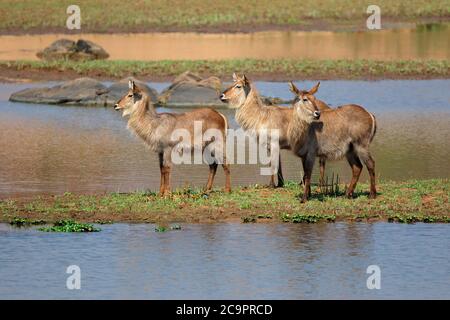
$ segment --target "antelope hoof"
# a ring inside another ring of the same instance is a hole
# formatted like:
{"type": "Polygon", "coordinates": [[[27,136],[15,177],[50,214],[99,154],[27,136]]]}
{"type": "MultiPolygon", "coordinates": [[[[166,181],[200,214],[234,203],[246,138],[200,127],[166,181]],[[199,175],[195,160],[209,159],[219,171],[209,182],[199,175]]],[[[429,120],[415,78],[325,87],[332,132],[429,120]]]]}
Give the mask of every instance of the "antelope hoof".
{"type": "Polygon", "coordinates": [[[231,193],[231,188],[225,188],[224,191],[226,193],[231,193]]]}
{"type": "Polygon", "coordinates": [[[353,199],[354,198],[353,193],[347,193],[346,196],[348,199],[353,199]]]}
{"type": "Polygon", "coordinates": [[[369,195],[369,199],[376,199],[376,193],[370,193],[369,195]]]}
{"type": "Polygon", "coordinates": [[[160,192],[159,196],[160,194],[160,197],[165,198],[169,197],[170,195],[170,191],[168,190],[164,190],[166,191],[160,192]]]}

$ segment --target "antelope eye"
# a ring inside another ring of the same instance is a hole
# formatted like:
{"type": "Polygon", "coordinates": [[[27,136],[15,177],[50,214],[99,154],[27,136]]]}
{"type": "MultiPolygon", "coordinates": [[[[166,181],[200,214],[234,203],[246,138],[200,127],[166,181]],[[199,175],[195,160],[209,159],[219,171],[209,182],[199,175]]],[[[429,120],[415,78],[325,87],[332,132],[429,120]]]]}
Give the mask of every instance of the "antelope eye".
{"type": "Polygon", "coordinates": [[[130,97],[130,98],[134,96],[131,94],[127,96],[130,97]]]}
{"type": "Polygon", "coordinates": [[[307,102],[309,100],[307,98],[303,98],[303,102],[307,102]]]}
{"type": "Polygon", "coordinates": [[[236,85],[236,88],[240,89],[242,87],[240,85],[236,85]]]}

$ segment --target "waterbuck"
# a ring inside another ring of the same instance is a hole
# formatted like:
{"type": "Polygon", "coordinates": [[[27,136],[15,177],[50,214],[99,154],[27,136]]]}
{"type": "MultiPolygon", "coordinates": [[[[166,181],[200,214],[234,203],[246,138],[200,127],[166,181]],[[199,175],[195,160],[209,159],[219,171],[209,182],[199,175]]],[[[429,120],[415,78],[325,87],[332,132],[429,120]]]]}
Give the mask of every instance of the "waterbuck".
{"type": "Polygon", "coordinates": [[[304,170],[304,193],[301,201],[306,202],[311,192],[310,184],[315,158],[320,157],[331,160],[337,160],[345,156],[352,169],[352,179],[346,193],[349,198],[353,197],[353,193],[363,167],[361,161],[366,165],[370,176],[370,191],[369,198],[376,198],[375,173],[375,163],[369,151],[369,146],[376,132],[376,121],[374,115],[366,111],[363,107],[353,104],[341,106],[335,109],[320,111],[314,94],[317,90],[311,92],[300,91],[291,81],[290,89],[296,96],[293,103],[294,109],[288,130],[288,135],[292,151],[301,158],[304,170]]]}
{"type": "MultiPolygon", "coordinates": [[[[288,130],[289,124],[292,118],[292,108],[285,108],[273,105],[265,105],[258,92],[254,86],[245,75],[241,77],[233,73],[233,84],[227,89],[223,93],[220,98],[222,102],[228,103],[230,108],[237,109],[235,116],[237,123],[245,130],[259,137],[264,130],[279,129],[279,149],[290,149],[288,134],[288,130]]],[[[284,184],[281,163],[281,156],[278,160],[277,181],[277,186],[281,188],[284,184]]],[[[319,106],[324,109],[329,109],[327,104],[317,99],[319,106]]],[[[271,175],[270,186],[275,188],[275,175],[271,175]]],[[[323,161],[323,166],[326,164],[323,161]]]]}
{"type": "Polygon", "coordinates": [[[121,110],[124,117],[129,115],[128,128],[139,136],[149,146],[151,150],[158,153],[161,178],[160,183],[160,194],[163,195],[170,193],[170,175],[172,164],[172,157],[173,151],[180,153],[179,149],[180,145],[180,137],[175,134],[178,132],[187,132],[189,137],[188,143],[191,151],[197,150],[201,149],[202,153],[213,141],[216,145],[214,150],[220,152],[220,156],[211,151],[214,161],[209,164],[210,169],[208,179],[205,190],[207,191],[211,190],[219,162],[221,163],[225,174],[225,192],[231,191],[230,172],[229,165],[227,164],[225,152],[226,134],[228,124],[225,116],[218,112],[210,108],[203,108],[184,113],[177,114],[171,113],[157,113],[148,95],[130,79],[128,92],[115,104],[115,110],[121,110]],[[203,141],[203,136],[210,130],[215,130],[219,132],[221,137],[214,136],[209,141],[203,141]],[[193,129],[197,125],[201,125],[201,130],[193,129]],[[201,145],[196,145],[200,141],[201,145]]]}

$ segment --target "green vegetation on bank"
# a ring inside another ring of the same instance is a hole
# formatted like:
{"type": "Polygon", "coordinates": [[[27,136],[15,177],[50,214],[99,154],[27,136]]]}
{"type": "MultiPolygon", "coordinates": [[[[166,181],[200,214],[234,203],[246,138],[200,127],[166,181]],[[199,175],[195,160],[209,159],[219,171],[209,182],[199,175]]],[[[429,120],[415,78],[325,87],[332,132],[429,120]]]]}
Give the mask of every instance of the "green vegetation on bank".
{"type": "MultiPolygon", "coordinates": [[[[313,190],[313,198],[308,202],[302,205],[299,200],[303,188],[296,183],[289,182],[285,188],[273,189],[257,186],[234,188],[230,194],[218,190],[205,194],[199,189],[188,188],[176,190],[168,197],[163,198],[152,192],[138,192],[126,194],[115,193],[100,195],[78,195],[67,193],[57,196],[28,199],[13,199],[0,201],[0,220],[5,222],[19,219],[53,221],[72,220],[88,222],[103,221],[141,222],[156,223],[165,231],[169,229],[168,225],[173,222],[205,222],[240,221],[244,223],[261,222],[280,222],[307,223],[345,221],[384,221],[409,223],[416,222],[450,222],[450,179],[434,179],[432,180],[413,180],[402,182],[381,182],[378,187],[379,195],[376,200],[368,200],[367,193],[368,187],[365,183],[358,186],[355,199],[346,199],[341,191],[337,196],[324,195],[313,190]]],[[[343,184],[339,190],[345,190],[343,184]]]]}
{"type": "Polygon", "coordinates": [[[270,60],[248,59],[233,59],[231,60],[194,60],[138,61],[102,60],[78,62],[65,60],[55,61],[6,61],[0,62],[0,70],[7,70],[21,72],[25,74],[38,71],[44,81],[46,72],[56,72],[60,73],[69,72],[75,73],[80,76],[87,76],[109,78],[120,78],[131,75],[144,79],[151,79],[176,76],[187,70],[203,75],[215,75],[228,80],[232,73],[238,71],[261,78],[285,80],[296,79],[306,79],[341,78],[345,79],[368,78],[415,78],[450,77],[450,61],[445,60],[407,61],[342,60],[332,60],[280,59],[270,60]]]}
{"type": "Polygon", "coordinates": [[[369,5],[374,4],[380,6],[383,19],[406,20],[425,18],[450,17],[450,0],[425,1],[421,0],[377,0],[375,4],[372,0],[281,0],[277,1],[265,0],[235,0],[231,2],[223,0],[210,1],[200,0],[149,0],[137,1],[105,0],[79,0],[75,2],[56,0],[29,0],[25,1],[3,0],[0,3],[0,31],[35,30],[43,32],[50,30],[66,31],[67,7],[72,4],[80,6],[83,32],[174,30],[207,30],[211,28],[230,30],[245,30],[246,26],[255,28],[267,26],[307,26],[319,22],[326,23],[331,26],[344,23],[351,24],[363,24],[368,15],[366,12],[369,5]]]}

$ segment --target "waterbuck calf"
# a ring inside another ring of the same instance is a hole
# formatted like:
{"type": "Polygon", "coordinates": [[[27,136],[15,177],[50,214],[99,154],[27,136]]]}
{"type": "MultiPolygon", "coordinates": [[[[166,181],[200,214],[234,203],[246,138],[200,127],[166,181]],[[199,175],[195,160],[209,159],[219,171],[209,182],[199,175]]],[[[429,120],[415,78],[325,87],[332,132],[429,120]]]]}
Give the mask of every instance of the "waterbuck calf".
{"type": "Polygon", "coordinates": [[[362,107],[354,104],[341,106],[335,109],[320,111],[314,96],[315,91],[311,93],[298,90],[292,82],[289,89],[296,95],[293,105],[294,109],[288,130],[288,135],[292,151],[301,158],[304,170],[304,191],[302,202],[306,202],[311,192],[310,184],[315,158],[319,157],[332,160],[337,160],[345,156],[352,169],[352,179],[346,193],[351,198],[362,170],[362,160],[368,169],[370,177],[370,198],[376,198],[375,173],[375,163],[369,151],[369,146],[376,132],[376,121],[374,116],[362,107]]]}
{"type": "MultiPolygon", "coordinates": [[[[228,103],[230,108],[237,109],[235,116],[237,123],[245,130],[259,137],[262,132],[268,132],[265,130],[279,129],[279,149],[290,149],[288,134],[288,130],[289,124],[292,118],[292,108],[287,108],[271,105],[265,105],[255,87],[245,75],[241,77],[233,73],[233,84],[222,93],[221,98],[222,102],[228,103]]],[[[277,186],[281,188],[284,184],[281,163],[281,156],[278,160],[277,181],[277,186]]],[[[318,106],[324,110],[329,108],[327,104],[317,99],[318,106]]],[[[275,175],[271,175],[270,186],[275,188],[275,175]]],[[[325,161],[323,161],[323,168],[325,165],[325,161]]]]}
{"type": "MultiPolygon", "coordinates": [[[[324,180],[326,161],[326,157],[324,156],[320,156],[319,161],[320,168],[319,189],[323,186],[325,181],[324,180]]],[[[332,109],[326,103],[319,99],[315,98],[315,101],[316,105],[320,112],[332,109]]],[[[315,86],[308,91],[304,90],[300,90],[296,89],[299,93],[300,92],[305,95],[314,95],[318,90],[320,85],[319,81],[315,86]]],[[[290,87],[292,83],[291,81],[290,85],[290,87]]],[[[291,90],[292,92],[292,87],[291,90]]]]}
{"type": "Polygon", "coordinates": [[[222,154],[215,154],[211,152],[214,161],[209,164],[210,169],[206,189],[208,191],[212,188],[213,182],[217,169],[219,163],[221,163],[225,174],[225,192],[231,191],[230,172],[226,159],[225,150],[227,123],[226,117],[220,113],[210,108],[203,108],[184,113],[177,114],[171,113],[157,113],[148,95],[131,80],[129,82],[129,91],[115,104],[115,110],[121,110],[124,117],[129,115],[128,128],[134,132],[143,139],[150,149],[158,153],[161,177],[160,184],[160,194],[163,195],[170,193],[170,175],[172,164],[172,151],[178,152],[180,137],[175,134],[177,132],[188,132],[190,149],[192,151],[201,149],[202,153],[211,143],[215,143],[215,151],[222,154]],[[208,130],[217,130],[221,135],[220,139],[214,136],[210,141],[203,141],[203,137],[208,130]],[[197,124],[201,125],[201,130],[193,129],[197,124]],[[200,141],[201,145],[195,145],[200,141]]]}

